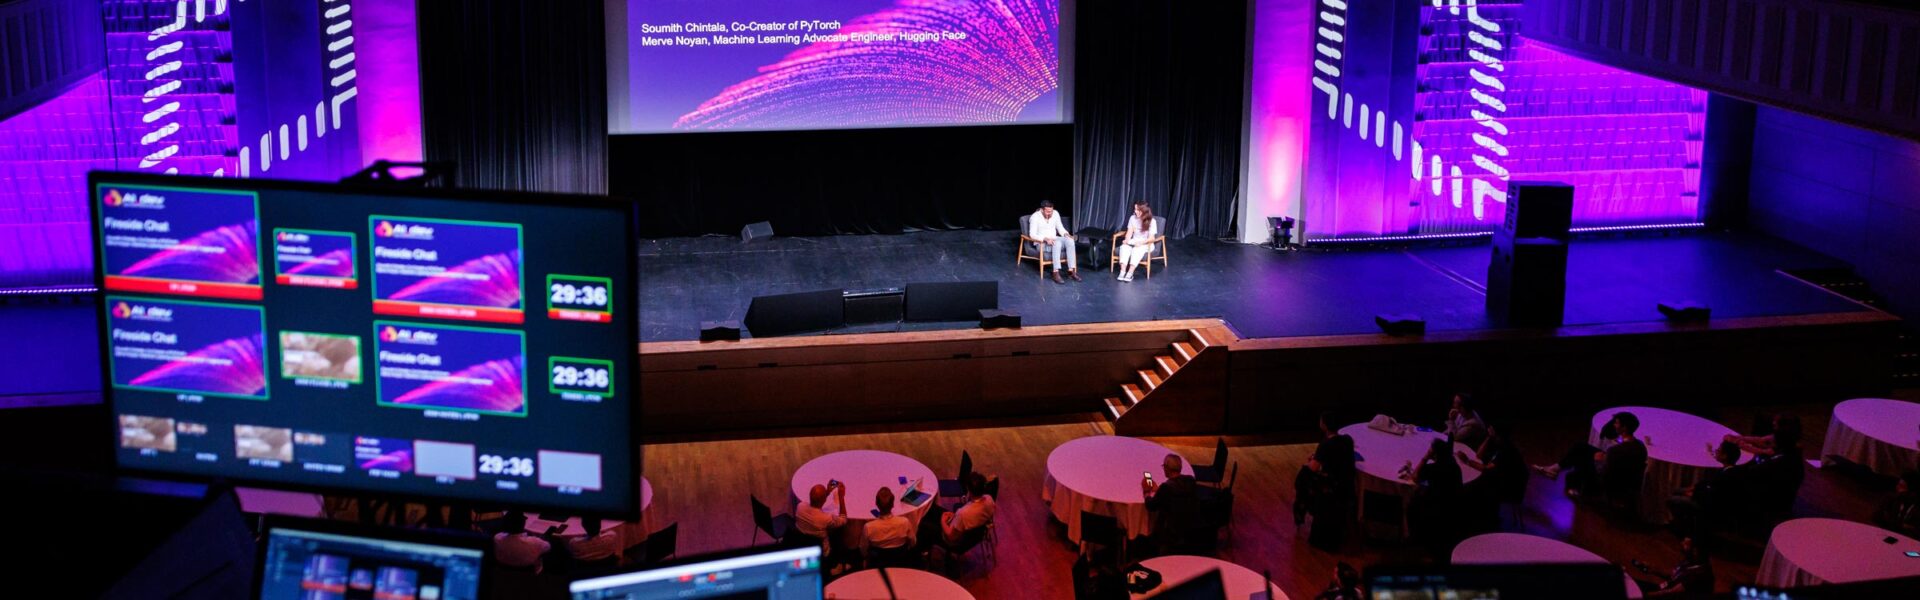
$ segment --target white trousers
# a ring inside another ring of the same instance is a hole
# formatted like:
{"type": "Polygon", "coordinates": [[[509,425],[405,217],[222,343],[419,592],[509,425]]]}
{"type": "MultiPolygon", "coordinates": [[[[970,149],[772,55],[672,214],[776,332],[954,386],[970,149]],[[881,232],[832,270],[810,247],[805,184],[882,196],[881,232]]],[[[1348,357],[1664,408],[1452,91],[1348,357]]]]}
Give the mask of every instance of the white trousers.
{"type": "Polygon", "coordinates": [[[1068,271],[1077,271],[1077,247],[1073,240],[1062,237],[1055,237],[1051,245],[1043,244],[1041,249],[1043,256],[1050,254],[1046,251],[1051,250],[1051,256],[1048,260],[1052,262],[1056,271],[1060,269],[1061,254],[1064,250],[1068,271]]]}
{"type": "Polygon", "coordinates": [[[1137,246],[1122,244],[1119,250],[1119,259],[1122,265],[1132,265],[1136,266],[1148,257],[1152,252],[1154,247],[1152,244],[1140,245],[1137,246]]]}

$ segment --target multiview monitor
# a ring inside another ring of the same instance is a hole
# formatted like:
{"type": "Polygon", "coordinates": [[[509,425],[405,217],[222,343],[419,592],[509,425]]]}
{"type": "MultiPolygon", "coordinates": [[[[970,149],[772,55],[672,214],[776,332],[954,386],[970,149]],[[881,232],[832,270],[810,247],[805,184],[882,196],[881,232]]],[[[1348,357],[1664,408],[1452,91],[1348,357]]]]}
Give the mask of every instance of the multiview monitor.
{"type": "Polygon", "coordinates": [[[597,197],[354,187],[326,184],[96,172],[90,179],[105,380],[118,466],[130,470],[298,489],[333,490],[630,518],[638,513],[639,459],[635,438],[636,294],[632,204],[597,197]]]}

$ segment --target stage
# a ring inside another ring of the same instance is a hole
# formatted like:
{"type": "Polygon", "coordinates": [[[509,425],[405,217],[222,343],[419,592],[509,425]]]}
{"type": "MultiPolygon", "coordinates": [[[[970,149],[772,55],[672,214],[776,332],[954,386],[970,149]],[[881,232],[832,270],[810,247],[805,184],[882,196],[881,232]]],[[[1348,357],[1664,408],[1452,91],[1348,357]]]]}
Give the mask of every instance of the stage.
{"type": "MultiPolygon", "coordinates": [[[[750,243],[722,237],[643,240],[640,244],[642,343],[697,339],[699,321],[743,318],[752,296],[836,288],[851,290],[897,287],[913,282],[992,280],[999,282],[1001,308],[1019,313],[1027,326],[1220,317],[1243,339],[1376,333],[1375,314],[1412,313],[1424,317],[1431,332],[1495,329],[1484,314],[1484,293],[1490,249],[1487,243],[1341,251],[1325,246],[1283,253],[1264,247],[1194,239],[1172,241],[1168,267],[1126,283],[1115,281],[1104,264],[1082,264],[1083,282],[1041,280],[1031,261],[1015,266],[1012,231],[953,231],[816,238],[778,238],[750,243]]],[[[1688,300],[1711,305],[1715,319],[1857,312],[1871,309],[1781,273],[1785,270],[1846,266],[1840,262],[1771,237],[1745,233],[1691,232],[1675,234],[1576,240],[1570,245],[1565,320],[1567,326],[1659,321],[1656,303],[1688,300]]],[[[975,327],[975,323],[908,323],[857,326],[832,333],[865,333],[975,327]]]]}

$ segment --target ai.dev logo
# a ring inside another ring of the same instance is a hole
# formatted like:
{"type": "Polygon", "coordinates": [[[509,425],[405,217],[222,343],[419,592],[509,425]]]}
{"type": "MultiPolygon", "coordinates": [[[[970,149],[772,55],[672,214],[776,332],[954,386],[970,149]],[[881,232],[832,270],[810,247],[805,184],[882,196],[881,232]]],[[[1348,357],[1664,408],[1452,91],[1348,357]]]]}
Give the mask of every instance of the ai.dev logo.
{"type": "Polygon", "coordinates": [[[131,315],[131,308],[126,302],[120,302],[115,305],[112,310],[112,315],[117,318],[126,319],[131,315]]]}

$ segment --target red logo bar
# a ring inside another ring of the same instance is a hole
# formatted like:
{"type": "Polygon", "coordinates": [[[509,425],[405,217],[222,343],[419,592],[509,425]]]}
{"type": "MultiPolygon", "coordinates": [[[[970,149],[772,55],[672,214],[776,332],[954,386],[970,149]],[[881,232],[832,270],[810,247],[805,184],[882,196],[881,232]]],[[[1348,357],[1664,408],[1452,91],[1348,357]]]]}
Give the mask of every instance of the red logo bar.
{"type": "Polygon", "coordinates": [[[497,323],[519,324],[524,322],[523,312],[519,309],[511,309],[419,303],[387,300],[374,300],[373,312],[382,315],[410,317],[419,317],[497,323]]]}
{"type": "Polygon", "coordinates": [[[201,282],[155,279],[109,275],[105,277],[105,286],[107,290],[159,294],[164,294],[210,298],[246,300],[261,300],[263,296],[262,289],[259,285],[201,282]]]}
{"type": "Polygon", "coordinates": [[[357,280],[349,278],[341,278],[300,275],[287,275],[283,274],[276,277],[276,283],[281,285],[353,290],[357,288],[357,280]]]}
{"type": "Polygon", "coordinates": [[[608,313],[591,311],[586,311],[570,309],[550,308],[548,312],[548,318],[554,320],[577,321],[583,322],[606,323],[611,321],[612,315],[608,313]]]}

